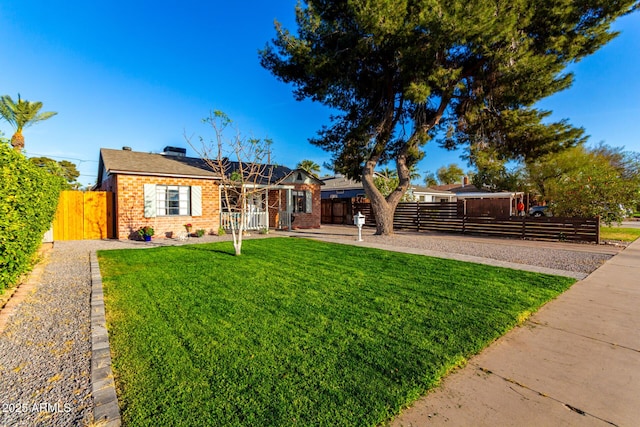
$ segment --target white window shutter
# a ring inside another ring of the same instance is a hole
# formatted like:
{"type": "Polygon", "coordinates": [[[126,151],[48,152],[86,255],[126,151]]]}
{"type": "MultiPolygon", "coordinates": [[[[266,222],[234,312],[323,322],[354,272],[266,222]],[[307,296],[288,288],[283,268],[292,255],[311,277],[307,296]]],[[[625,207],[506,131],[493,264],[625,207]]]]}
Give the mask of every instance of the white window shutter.
{"type": "Polygon", "coordinates": [[[191,216],[202,216],[202,186],[191,186],[191,216]]]}
{"type": "Polygon", "coordinates": [[[156,190],[156,186],[153,184],[144,184],[144,217],[149,218],[156,217],[157,207],[156,190]]]}
{"type": "Polygon", "coordinates": [[[306,191],[305,192],[305,196],[306,200],[305,207],[305,213],[312,213],[312,192],[308,190],[306,191]]]}

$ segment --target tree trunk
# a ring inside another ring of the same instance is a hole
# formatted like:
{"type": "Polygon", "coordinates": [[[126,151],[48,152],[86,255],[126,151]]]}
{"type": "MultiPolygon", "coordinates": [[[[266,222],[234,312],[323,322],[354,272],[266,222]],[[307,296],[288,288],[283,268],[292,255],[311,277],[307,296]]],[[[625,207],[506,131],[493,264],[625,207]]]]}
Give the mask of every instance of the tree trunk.
{"type": "Polygon", "coordinates": [[[393,235],[394,231],[393,226],[394,218],[395,206],[392,207],[384,198],[382,203],[377,202],[371,199],[371,204],[372,210],[376,219],[376,235],[393,235]]]}
{"type": "Polygon", "coordinates": [[[394,216],[396,208],[410,184],[410,174],[405,153],[401,153],[396,160],[396,167],[398,172],[399,182],[399,186],[386,197],[384,197],[374,184],[374,170],[377,163],[377,158],[373,157],[366,162],[362,173],[362,181],[365,192],[371,201],[371,205],[372,211],[376,219],[376,235],[392,235],[394,216]]]}
{"type": "Polygon", "coordinates": [[[235,252],[235,256],[241,255],[242,243],[243,236],[244,230],[245,216],[244,211],[241,210],[239,223],[238,228],[233,234],[233,243],[235,252]]]}
{"type": "Polygon", "coordinates": [[[24,138],[20,130],[17,130],[13,135],[11,139],[11,144],[16,151],[21,152],[23,152],[22,151],[24,147],[24,138]]]}
{"type": "Polygon", "coordinates": [[[363,170],[362,181],[365,192],[370,200],[373,214],[376,220],[376,235],[393,235],[393,218],[397,202],[393,203],[394,202],[389,203],[376,187],[373,180],[373,167],[369,168],[365,167],[363,170]]]}
{"type": "Polygon", "coordinates": [[[236,242],[235,240],[234,242],[235,256],[237,256],[241,255],[242,241],[242,233],[241,231],[238,235],[236,242]]]}

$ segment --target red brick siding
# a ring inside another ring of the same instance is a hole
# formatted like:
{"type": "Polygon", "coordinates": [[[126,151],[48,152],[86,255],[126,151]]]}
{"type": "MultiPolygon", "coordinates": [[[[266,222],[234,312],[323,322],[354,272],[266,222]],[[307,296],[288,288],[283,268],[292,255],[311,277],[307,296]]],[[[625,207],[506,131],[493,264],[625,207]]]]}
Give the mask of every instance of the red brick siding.
{"type": "Polygon", "coordinates": [[[116,222],[117,238],[122,239],[135,238],[137,230],[141,227],[147,225],[154,227],[155,233],[154,238],[163,238],[169,233],[176,234],[185,230],[184,224],[190,223],[194,226],[191,230],[204,229],[208,232],[217,232],[220,222],[219,208],[220,204],[219,197],[219,187],[217,181],[212,180],[180,178],[125,175],[118,175],[103,182],[102,189],[116,192],[116,222]],[[144,218],[144,184],[191,186],[202,186],[202,217],[186,216],[172,216],[144,218]]]}
{"type": "MultiPolygon", "coordinates": [[[[321,197],[319,185],[299,184],[295,184],[293,189],[299,191],[308,190],[312,192],[312,213],[294,213],[295,218],[292,227],[295,228],[319,228],[321,217],[321,197]]],[[[270,227],[277,227],[276,216],[278,209],[279,205],[283,211],[286,210],[287,202],[286,198],[287,194],[287,190],[271,190],[269,194],[269,221],[270,227]],[[280,205],[278,202],[278,196],[280,193],[280,205]]]]}
{"type": "Polygon", "coordinates": [[[279,209],[286,210],[286,190],[269,190],[268,198],[269,228],[276,228],[278,224],[277,223],[277,216],[279,209]],[[281,195],[279,204],[278,197],[279,193],[281,195]]]}
{"type": "Polygon", "coordinates": [[[312,206],[311,213],[294,213],[295,218],[292,224],[292,228],[319,228],[321,221],[321,194],[319,185],[299,184],[295,184],[295,190],[307,190],[312,192],[312,206]]]}

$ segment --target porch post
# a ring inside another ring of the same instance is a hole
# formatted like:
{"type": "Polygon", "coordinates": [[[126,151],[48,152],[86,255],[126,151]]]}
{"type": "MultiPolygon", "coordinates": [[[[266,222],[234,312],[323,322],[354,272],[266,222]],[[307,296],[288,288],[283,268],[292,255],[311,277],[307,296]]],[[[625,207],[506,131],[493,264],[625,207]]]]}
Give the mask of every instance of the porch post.
{"type": "Polygon", "coordinates": [[[286,211],[288,230],[291,231],[293,230],[292,225],[293,222],[292,215],[293,210],[292,205],[292,190],[289,188],[287,188],[286,195],[286,211]]]}
{"type": "Polygon", "coordinates": [[[263,216],[261,226],[261,228],[266,228],[268,231],[269,227],[269,205],[268,201],[269,195],[269,191],[267,187],[264,191],[263,198],[261,198],[261,209],[263,212],[263,216]]]}
{"type": "Polygon", "coordinates": [[[275,227],[277,229],[281,229],[281,223],[282,217],[281,219],[282,212],[281,205],[282,190],[278,188],[278,204],[275,227]]]}

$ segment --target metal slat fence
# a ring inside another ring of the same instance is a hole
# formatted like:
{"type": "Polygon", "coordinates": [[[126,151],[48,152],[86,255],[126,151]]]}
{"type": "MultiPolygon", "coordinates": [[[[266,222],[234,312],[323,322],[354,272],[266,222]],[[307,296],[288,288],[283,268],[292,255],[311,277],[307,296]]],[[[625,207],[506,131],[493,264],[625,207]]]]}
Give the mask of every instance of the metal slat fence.
{"type": "MultiPolygon", "coordinates": [[[[456,202],[446,202],[424,203],[417,202],[401,203],[397,207],[394,218],[394,228],[417,231],[433,231],[470,234],[497,237],[505,237],[527,239],[565,241],[579,241],[599,243],[600,239],[600,218],[532,217],[513,217],[502,219],[486,217],[472,217],[464,216],[464,206],[462,201],[456,202]]],[[[357,203],[353,205],[354,212],[362,212],[365,216],[365,225],[375,226],[375,218],[371,209],[370,203],[357,203]]]]}

